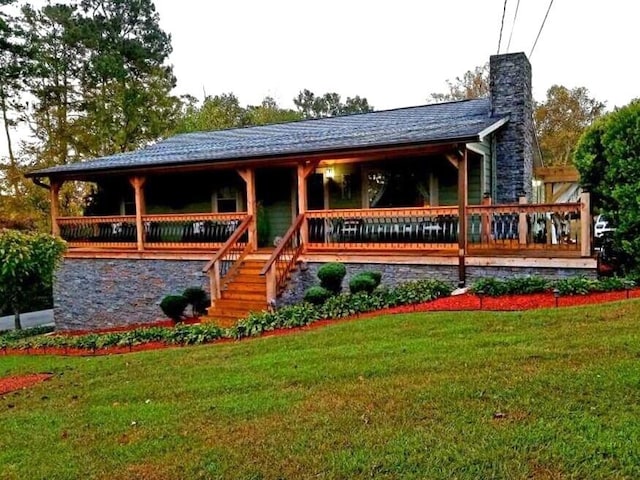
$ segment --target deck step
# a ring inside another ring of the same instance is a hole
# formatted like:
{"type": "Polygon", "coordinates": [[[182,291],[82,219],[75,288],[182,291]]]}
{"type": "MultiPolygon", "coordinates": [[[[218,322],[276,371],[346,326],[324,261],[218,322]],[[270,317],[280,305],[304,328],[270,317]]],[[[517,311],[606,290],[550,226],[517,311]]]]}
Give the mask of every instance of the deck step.
{"type": "Polygon", "coordinates": [[[232,289],[226,290],[222,292],[222,296],[221,300],[237,300],[261,302],[266,304],[266,297],[264,289],[258,291],[244,290],[240,290],[237,285],[232,289]]]}

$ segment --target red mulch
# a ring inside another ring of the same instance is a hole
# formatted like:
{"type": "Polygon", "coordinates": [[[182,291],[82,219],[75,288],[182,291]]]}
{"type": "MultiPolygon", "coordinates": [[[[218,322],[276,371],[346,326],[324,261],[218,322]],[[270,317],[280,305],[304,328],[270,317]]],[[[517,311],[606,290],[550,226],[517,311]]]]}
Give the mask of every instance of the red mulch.
{"type": "MultiPolygon", "coordinates": [[[[383,315],[418,312],[455,311],[519,311],[543,308],[552,308],[556,306],[564,307],[603,303],[622,300],[628,298],[640,298],[640,287],[627,291],[591,293],[587,295],[566,296],[556,299],[552,293],[517,295],[510,295],[498,297],[479,297],[470,293],[442,298],[420,304],[395,307],[339,319],[321,320],[303,327],[277,329],[263,333],[262,337],[278,336],[321,328],[326,325],[383,315]]],[[[1,351],[3,355],[47,355],[88,356],[120,354],[175,347],[161,342],[152,342],[128,347],[110,347],[93,351],[69,348],[50,348],[33,350],[9,349],[1,351]]],[[[169,319],[149,324],[133,325],[98,331],[101,333],[107,333],[147,327],[171,327],[175,324],[169,319]]],[[[235,340],[226,338],[213,341],[214,344],[231,342],[235,340]]],[[[75,332],[61,333],[67,335],[80,335],[84,333],[97,333],[96,331],[88,332],[75,332]]],[[[186,323],[198,323],[198,318],[187,319],[186,323]]]]}
{"type": "Polygon", "coordinates": [[[41,374],[31,374],[4,378],[0,378],[0,395],[2,395],[14,391],[27,388],[40,382],[47,380],[54,375],[47,373],[43,373],[41,374]]]}
{"type": "MultiPolygon", "coordinates": [[[[136,323],[123,326],[92,330],[82,330],[64,331],[56,332],[56,335],[75,336],[80,336],[88,334],[94,334],[113,333],[129,331],[141,328],[161,327],[168,328],[174,327],[176,324],[173,320],[167,319],[163,319],[150,323],[136,323]]],[[[188,325],[199,323],[200,319],[197,317],[187,317],[181,323],[188,325]]]]}

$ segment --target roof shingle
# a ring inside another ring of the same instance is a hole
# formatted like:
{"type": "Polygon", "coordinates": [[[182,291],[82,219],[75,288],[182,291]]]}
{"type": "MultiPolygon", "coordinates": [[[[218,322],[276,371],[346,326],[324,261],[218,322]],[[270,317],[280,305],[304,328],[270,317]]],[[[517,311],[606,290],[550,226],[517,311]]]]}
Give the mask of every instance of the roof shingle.
{"type": "Polygon", "coordinates": [[[354,149],[370,148],[374,147],[464,140],[476,137],[484,130],[503,119],[490,117],[490,99],[475,99],[455,102],[428,105],[337,117],[299,121],[288,123],[177,135],[136,151],[99,158],[83,162],[50,168],[34,172],[29,176],[44,176],[67,173],[74,174],[123,169],[249,159],[354,149]]]}

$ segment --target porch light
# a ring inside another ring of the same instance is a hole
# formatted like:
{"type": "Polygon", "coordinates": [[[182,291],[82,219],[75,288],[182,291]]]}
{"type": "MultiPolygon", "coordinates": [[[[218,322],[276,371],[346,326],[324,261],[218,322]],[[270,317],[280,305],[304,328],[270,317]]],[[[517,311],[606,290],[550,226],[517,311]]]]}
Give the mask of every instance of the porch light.
{"type": "Polygon", "coordinates": [[[325,170],[325,177],[328,179],[333,179],[335,174],[334,169],[331,167],[327,167],[325,170]]]}

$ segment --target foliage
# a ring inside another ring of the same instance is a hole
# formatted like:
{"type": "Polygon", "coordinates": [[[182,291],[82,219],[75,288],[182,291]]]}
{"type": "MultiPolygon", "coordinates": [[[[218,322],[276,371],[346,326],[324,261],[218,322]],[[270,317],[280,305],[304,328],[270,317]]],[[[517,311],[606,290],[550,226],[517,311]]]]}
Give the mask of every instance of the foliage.
{"type": "Polygon", "coordinates": [[[554,85],[547,90],[545,102],[536,103],[534,116],[536,122],[537,134],[545,165],[570,165],[577,144],[584,130],[603,114],[605,107],[604,103],[590,97],[587,88],[579,87],[571,89],[558,85],[554,85]]]}
{"type": "Polygon", "coordinates": [[[194,97],[185,97],[181,114],[175,130],[176,133],[184,133],[202,131],[210,131],[247,126],[262,125],[300,120],[302,116],[296,111],[279,107],[272,97],[265,97],[260,105],[242,107],[238,98],[232,93],[226,93],[219,95],[206,97],[200,106],[194,97]]]}
{"type": "Polygon", "coordinates": [[[210,300],[206,292],[200,287],[188,287],[181,295],[187,300],[187,304],[191,306],[192,315],[194,316],[201,315],[205,313],[210,303],[210,300]]]}
{"type": "Polygon", "coordinates": [[[31,234],[8,230],[0,231],[0,304],[10,308],[15,316],[15,323],[16,329],[21,329],[20,313],[24,311],[35,293],[48,288],[52,285],[54,271],[66,247],[65,243],[60,239],[47,234],[31,234]]]}
{"type": "Polygon", "coordinates": [[[365,275],[369,277],[374,281],[375,285],[376,288],[380,285],[382,278],[382,273],[378,271],[364,271],[360,273],[362,274],[360,275],[365,275]]]}
{"type": "Polygon", "coordinates": [[[46,334],[54,331],[54,326],[40,326],[18,330],[12,330],[0,331],[0,338],[6,341],[14,341],[46,334]]]}
{"type": "Polygon", "coordinates": [[[448,80],[446,81],[448,89],[448,93],[431,93],[430,98],[427,100],[431,103],[436,103],[454,101],[477,98],[489,96],[489,64],[487,63],[466,72],[462,77],[456,77],[454,81],[448,80]]]}
{"type": "Polygon", "coordinates": [[[630,288],[635,284],[631,280],[618,277],[605,278],[597,280],[579,276],[551,281],[542,277],[531,276],[527,277],[516,277],[508,279],[486,278],[480,279],[472,284],[470,291],[478,295],[497,296],[517,294],[527,294],[547,292],[557,290],[560,295],[585,295],[592,292],[617,291],[630,288]]]}
{"type": "Polygon", "coordinates": [[[324,303],[327,299],[333,295],[333,293],[325,288],[321,286],[311,286],[304,294],[304,301],[308,302],[314,305],[320,305],[324,303]]]}
{"type": "Polygon", "coordinates": [[[489,277],[480,279],[473,284],[471,288],[471,292],[481,295],[496,296],[512,294],[528,294],[545,292],[552,289],[552,283],[545,278],[534,276],[528,276],[526,277],[515,277],[504,280],[489,277]]]}
{"type": "Polygon", "coordinates": [[[585,295],[592,291],[596,290],[597,281],[583,277],[570,277],[572,278],[561,279],[555,282],[554,288],[561,296],[570,295],[585,295]]]}
{"type": "Polygon", "coordinates": [[[349,288],[350,292],[354,294],[360,292],[372,293],[377,286],[376,282],[373,277],[365,273],[361,273],[352,277],[349,282],[349,288]]]}
{"type": "Polygon", "coordinates": [[[184,312],[189,302],[183,295],[166,295],[160,303],[160,307],[164,314],[169,318],[176,322],[180,322],[184,316],[184,312]]]}
{"type": "Polygon", "coordinates": [[[303,89],[293,101],[297,108],[299,113],[305,118],[319,118],[330,117],[360,113],[366,113],[374,111],[373,107],[369,105],[367,99],[357,95],[354,97],[348,97],[344,103],[341,100],[341,96],[334,92],[318,96],[307,89],[303,89]]]}
{"type": "Polygon", "coordinates": [[[321,282],[321,286],[334,293],[335,294],[340,293],[342,289],[342,282],[346,274],[346,268],[343,263],[335,262],[329,262],[320,267],[317,273],[317,275],[321,282]]]}
{"type": "Polygon", "coordinates": [[[623,262],[627,274],[639,268],[640,264],[640,197],[640,98],[626,106],[608,114],[597,121],[584,132],[577,147],[574,159],[581,176],[581,183],[592,195],[594,206],[611,219],[616,226],[614,237],[616,246],[628,257],[623,262]]]}

